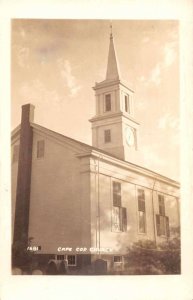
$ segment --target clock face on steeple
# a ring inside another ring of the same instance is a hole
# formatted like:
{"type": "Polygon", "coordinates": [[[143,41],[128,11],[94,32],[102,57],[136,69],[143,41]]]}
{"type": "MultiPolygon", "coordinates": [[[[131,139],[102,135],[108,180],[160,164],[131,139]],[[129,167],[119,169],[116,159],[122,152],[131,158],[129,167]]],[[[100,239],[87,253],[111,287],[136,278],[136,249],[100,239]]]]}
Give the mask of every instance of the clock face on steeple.
{"type": "Polygon", "coordinates": [[[126,127],[125,134],[126,141],[129,146],[134,146],[135,142],[134,130],[130,127],[126,127]]]}

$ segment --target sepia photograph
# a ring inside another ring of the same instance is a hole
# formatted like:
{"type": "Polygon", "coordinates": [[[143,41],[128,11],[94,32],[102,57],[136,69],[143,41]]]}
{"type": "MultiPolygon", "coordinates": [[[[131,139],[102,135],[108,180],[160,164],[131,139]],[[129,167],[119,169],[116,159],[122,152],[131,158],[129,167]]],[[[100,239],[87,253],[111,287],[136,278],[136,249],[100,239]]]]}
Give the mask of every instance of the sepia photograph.
{"type": "Polygon", "coordinates": [[[165,20],[33,19],[11,19],[11,159],[12,275],[172,275],[181,274],[180,195],[180,140],[179,129],[180,121],[179,20],[165,20]]]}

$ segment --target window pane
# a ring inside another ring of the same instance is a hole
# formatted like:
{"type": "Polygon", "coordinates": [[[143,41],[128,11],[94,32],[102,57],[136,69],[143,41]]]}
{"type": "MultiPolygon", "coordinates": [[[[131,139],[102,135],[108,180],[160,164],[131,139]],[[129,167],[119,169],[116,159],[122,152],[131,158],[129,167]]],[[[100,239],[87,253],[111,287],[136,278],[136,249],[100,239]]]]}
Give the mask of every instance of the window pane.
{"type": "Polygon", "coordinates": [[[129,113],[130,113],[130,106],[129,95],[125,95],[125,111],[129,113]]]}
{"type": "Polygon", "coordinates": [[[68,255],[67,260],[68,258],[68,265],[76,265],[76,259],[75,255],[68,255]]]}
{"type": "Polygon", "coordinates": [[[121,207],[121,184],[118,182],[113,182],[113,206],[117,206],[121,207]]]}
{"type": "Polygon", "coordinates": [[[114,262],[122,262],[122,256],[114,256],[114,262]]]}
{"type": "Polygon", "coordinates": [[[112,227],[113,231],[121,231],[121,222],[120,218],[121,220],[120,215],[120,207],[113,207],[113,218],[112,223],[113,221],[112,227]]]}
{"type": "Polygon", "coordinates": [[[145,194],[143,189],[138,189],[138,199],[143,199],[141,200],[145,199],[145,194]]]}
{"type": "Polygon", "coordinates": [[[140,189],[138,189],[138,210],[144,212],[145,212],[145,194],[144,190],[140,189]]]}
{"type": "Polygon", "coordinates": [[[163,216],[165,216],[165,209],[164,196],[162,195],[158,195],[159,209],[159,214],[163,216]]]}
{"type": "Polygon", "coordinates": [[[160,216],[158,215],[156,215],[156,221],[157,235],[160,236],[161,235],[160,230],[160,216]]]}
{"type": "Polygon", "coordinates": [[[64,260],[64,255],[57,255],[57,260],[64,260]]]}
{"type": "Polygon", "coordinates": [[[166,231],[167,237],[170,237],[170,233],[169,222],[169,218],[167,217],[165,218],[166,222],[166,231]]]}
{"type": "Polygon", "coordinates": [[[41,140],[37,142],[37,158],[45,157],[44,156],[45,144],[44,140],[41,140]]]}
{"type": "Polygon", "coordinates": [[[105,95],[105,111],[111,111],[111,96],[112,95],[109,94],[105,95]]]}
{"type": "Polygon", "coordinates": [[[104,133],[104,139],[105,143],[111,142],[111,131],[109,130],[105,130],[104,133]]]}
{"type": "Polygon", "coordinates": [[[165,227],[165,217],[160,215],[160,235],[165,235],[166,234],[165,227]]]}
{"type": "Polygon", "coordinates": [[[145,201],[143,200],[138,200],[138,210],[144,212],[145,212],[145,201]]]}
{"type": "Polygon", "coordinates": [[[145,227],[146,227],[145,222],[145,213],[141,211],[139,211],[139,232],[141,233],[145,233],[146,232],[145,227]]]}
{"type": "Polygon", "coordinates": [[[123,207],[121,208],[122,214],[121,212],[122,222],[122,229],[123,231],[127,231],[127,211],[125,207],[123,207]]]}

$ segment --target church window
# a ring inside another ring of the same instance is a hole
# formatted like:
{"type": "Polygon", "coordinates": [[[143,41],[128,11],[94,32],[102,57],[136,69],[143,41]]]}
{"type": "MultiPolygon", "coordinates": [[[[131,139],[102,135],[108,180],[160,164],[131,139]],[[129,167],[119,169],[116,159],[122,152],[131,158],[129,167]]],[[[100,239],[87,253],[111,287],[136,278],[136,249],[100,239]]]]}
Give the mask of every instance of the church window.
{"type": "Polygon", "coordinates": [[[108,94],[106,95],[105,96],[105,110],[106,112],[111,111],[111,96],[112,95],[108,94]]]}
{"type": "Polygon", "coordinates": [[[13,155],[12,160],[13,163],[18,161],[19,157],[19,145],[14,145],[13,151],[13,155]]]}
{"type": "Polygon", "coordinates": [[[121,207],[121,183],[117,182],[114,181],[113,184],[113,205],[116,206],[121,207]]]}
{"type": "Polygon", "coordinates": [[[125,111],[129,113],[130,113],[130,100],[129,95],[125,95],[125,100],[124,98],[125,102],[125,111]]]}
{"type": "Polygon", "coordinates": [[[145,212],[145,193],[143,189],[138,189],[138,210],[144,212],[145,212]]]}
{"type": "Polygon", "coordinates": [[[166,234],[166,220],[165,222],[166,218],[165,217],[160,215],[156,215],[156,219],[157,235],[160,236],[165,236],[166,234]]]}
{"type": "Polygon", "coordinates": [[[139,233],[145,233],[146,231],[146,221],[145,204],[145,193],[143,189],[138,189],[138,215],[139,229],[139,233]]]}
{"type": "Polygon", "coordinates": [[[159,214],[163,216],[165,216],[165,209],[164,196],[162,195],[158,195],[159,209],[159,214]]]}
{"type": "Polygon", "coordinates": [[[165,218],[166,226],[166,233],[167,237],[170,237],[170,233],[169,222],[169,217],[166,216],[165,218]]]}
{"type": "Polygon", "coordinates": [[[156,216],[156,221],[157,235],[160,236],[165,236],[169,237],[170,235],[169,221],[169,217],[165,216],[165,207],[164,196],[162,195],[158,195],[159,215],[158,213],[156,216]]]}
{"type": "Polygon", "coordinates": [[[37,143],[37,158],[43,158],[44,157],[45,147],[45,141],[43,140],[39,140],[37,143]]]}
{"type": "Polygon", "coordinates": [[[74,255],[67,255],[68,265],[69,266],[76,266],[76,256],[74,255]]]}
{"type": "Polygon", "coordinates": [[[104,142],[107,143],[111,142],[111,130],[109,129],[107,130],[105,130],[104,133],[104,142]]]}
{"type": "Polygon", "coordinates": [[[58,255],[57,254],[56,259],[60,261],[62,260],[62,261],[66,259],[67,259],[68,263],[68,266],[76,266],[76,255],[58,255]]]}
{"type": "Polygon", "coordinates": [[[64,260],[65,256],[63,255],[57,255],[57,260],[64,260]]]}
{"type": "Polygon", "coordinates": [[[121,263],[122,261],[122,256],[119,256],[117,255],[113,257],[114,261],[114,263],[121,263]]]}
{"type": "Polygon", "coordinates": [[[113,231],[116,231],[114,232],[119,231],[117,232],[121,231],[121,227],[120,216],[120,207],[117,207],[113,206],[113,231]]]}
{"type": "Polygon", "coordinates": [[[121,206],[121,184],[118,182],[113,182],[113,219],[112,230],[116,232],[125,231],[127,231],[127,213],[126,208],[121,206]]]}
{"type": "Polygon", "coordinates": [[[122,207],[121,210],[122,210],[121,215],[122,229],[122,231],[127,231],[127,211],[125,207],[122,207]]]}

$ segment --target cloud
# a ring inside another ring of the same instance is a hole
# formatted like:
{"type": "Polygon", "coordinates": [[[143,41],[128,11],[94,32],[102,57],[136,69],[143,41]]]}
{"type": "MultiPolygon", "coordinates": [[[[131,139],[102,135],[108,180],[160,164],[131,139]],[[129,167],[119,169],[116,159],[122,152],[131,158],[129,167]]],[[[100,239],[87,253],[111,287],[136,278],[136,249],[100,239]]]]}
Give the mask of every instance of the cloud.
{"type": "Polygon", "coordinates": [[[26,33],[24,29],[22,28],[21,27],[19,34],[20,32],[21,37],[24,38],[26,37],[26,33]]]}
{"type": "Polygon", "coordinates": [[[19,66],[23,68],[25,67],[25,68],[27,67],[28,69],[29,65],[29,48],[25,47],[18,47],[17,51],[16,49],[17,53],[17,61],[19,66]]]}
{"type": "Polygon", "coordinates": [[[38,57],[38,58],[43,65],[45,63],[53,60],[53,56],[55,55],[58,50],[59,46],[55,44],[51,44],[49,45],[43,46],[36,49],[36,53],[38,57]]]}
{"type": "Polygon", "coordinates": [[[147,36],[143,38],[142,41],[143,44],[148,43],[150,40],[151,39],[147,36]]]}
{"type": "Polygon", "coordinates": [[[169,128],[174,129],[179,129],[179,119],[173,116],[172,114],[168,113],[164,115],[158,120],[158,128],[161,129],[165,129],[169,128]]]}
{"type": "Polygon", "coordinates": [[[76,96],[78,92],[81,88],[81,86],[77,84],[75,76],[72,74],[72,70],[70,62],[68,60],[60,59],[59,59],[57,63],[58,63],[58,68],[59,66],[61,76],[69,90],[69,93],[71,97],[72,97],[76,96]]]}
{"type": "Polygon", "coordinates": [[[143,75],[138,78],[138,80],[146,85],[152,84],[152,83],[156,85],[157,87],[161,82],[161,67],[162,67],[160,63],[158,63],[149,73],[147,77],[146,77],[143,75]]]}
{"type": "Polygon", "coordinates": [[[170,113],[166,113],[168,114],[163,115],[158,121],[157,125],[158,129],[163,130],[172,130],[172,133],[170,137],[170,145],[174,145],[175,146],[179,145],[180,141],[179,126],[179,118],[177,118],[171,114],[170,113]]]}
{"type": "Polygon", "coordinates": [[[162,48],[162,57],[161,61],[157,63],[154,67],[149,73],[146,77],[143,75],[141,75],[138,79],[139,81],[144,83],[146,85],[153,84],[157,86],[159,86],[162,80],[162,73],[164,69],[170,67],[175,61],[177,56],[176,49],[176,42],[167,42],[162,48]]]}
{"type": "Polygon", "coordinates": [[[158,63],[155,67],[150,73],[148,81],[150,83],[154,83],[157,87],[161,82],[161,67],[162,69],[161,63],[158,63]]]}
{"type": "Polygon", "coordinates": [[[53,106],[54,105],[59,103],[61,104],[62,103],[62,99],[59,95],[56,89],[49,89],[38,79],[36,79],[29,82],[23,83],[21,87],[20,88],[19,92],[23,98],[27,101],[37,102],[41,101],[42,103],[50,105],[51,102],[53,106]]]}
{"type": "Polygon", "coordinates": [[[157,152],[153,150],[152,145],[148,146],[143,146],[142,145],[140,153],[141,152],[142,163],[148,168],[160,170],[165,166],[166,162],[167,161],[162,158],[161,158],[159,154],[157,154],[157,152]]]}
{"type": "Polygon", "coordinates": [[[164,54],[163,67],[168,67],[172,65],[175,60],[177,55],[176,54],[175,47],[176,47],[174,42],[170,42],[165,45],[163,50],[164,54]]]}

